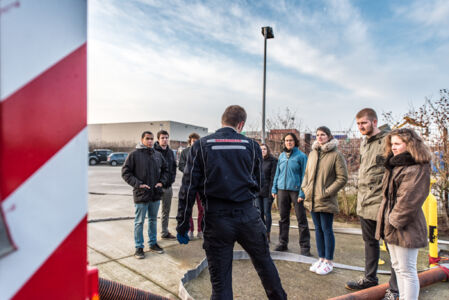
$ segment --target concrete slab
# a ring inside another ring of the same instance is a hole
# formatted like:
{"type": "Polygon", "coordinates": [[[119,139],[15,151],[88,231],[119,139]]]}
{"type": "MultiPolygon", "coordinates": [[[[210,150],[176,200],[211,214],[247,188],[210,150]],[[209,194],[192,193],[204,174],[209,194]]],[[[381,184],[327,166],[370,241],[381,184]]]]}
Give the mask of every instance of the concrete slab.
{"type": "MultiPolygon", "coordinates": [[[[133,220],[106,221],[88,224],[88,257],[90,264],[99,268],[102,277],[165,296],[176,298],[180,280],[186,271],[195,267],[205,256],[201,240],[192,241],[187,245],[179,245],[176,240],[158,240],[159,245],[165,249],[165,254],[149,253],[146,245],[146,259],[138,260],[134,258],[133,220]]],[[[89,194],[89,219],[101,219],[134,216],[134,209],[130,187],[123,184],[120,175],[120,169],[108,166],[89,166],[89,191],[97,194],[89,194]]],[[[346,293],[344,283],[348,280],[362,276],[363,272],[336,269],[335,271],[327,276],[319,276],[308,271],[309,265],[282,261],[276,261],[283,284],[291,299],[321,299],[346,293]]],[[[237,299],[265,299],[266,297],[254,269],[249,261],[235,261],[233,274],[234,294],[237,299]]],[[[363,241],[361,236],[336,233],[336,241],[335,262],[350,265],[364,267],[363,241]]],[[[194,282],[187,285],[189,290],[196,299],[209,299],[211,289],[207,269],[194,282]]],[[[449,299],[447,282],[433,285],[421,291],[422,299],[449,299]]],[[[299,253],[298,230],[291,227],[290,235],[289,252],[299,253]]],[[[181,176],[179,171],[174,188],[174,194],[170,215],[174,217],[177,211],[177,198],[181,176]]],[[[419,252],[418,269],[422,270],[427,267],[427,254],[425,250],[419,252]]],[[[334,228],[355,228],[354,233],[360,226],[356,224],[335,222],[334,228]]],[[[278,240],[278,227],[273,225],[271,249],[273,250],[278,240]]],[[[381,257],[387,262],[380,269],[389,270],[389,254],[381,251],[381,257]]],[[[311,231],[312,254],[317,257],[314,235],[314,231],[311,231]]],[[[172,218],[169,223],[170,232],[175,233],[176,221],[172,218]]],[[[273,212],[273,224],[278,223],[279,213],[273,212]]],[[[381,283],[388,281],[389,275],[379,275],[381,283]]],[[[291,225],[295,225],[296,221],[292,216],[291,225]]],[[[161,228],[159,219],[158,226],[158,237],[161,228]]],[[[310,219],[309,225],[312,229],[313,225],[310,219]]],[[[237,244],[235,250],[242,249],[237,244]]],[[[145,224],[144,233],[148,229],[145,224]]],[[[147,238],[145,233],[145,243],[147,238]]]]}

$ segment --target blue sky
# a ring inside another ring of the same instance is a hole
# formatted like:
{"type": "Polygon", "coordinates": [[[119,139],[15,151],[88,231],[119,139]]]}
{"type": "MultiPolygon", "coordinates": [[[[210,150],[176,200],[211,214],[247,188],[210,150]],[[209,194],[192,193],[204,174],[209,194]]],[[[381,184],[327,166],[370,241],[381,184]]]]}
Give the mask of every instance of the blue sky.
{"type": "Polygon", "coordinates": [[[231,104],[239,104],[246,108],[248,114],[247,129],[255,129],[261,125],[263,62],[263,37],[260,31],[263,26],[272,26],[276,38],[268,40],[267,63],[267,117],[289,106],[301,121],[301,130],[312,130],[323,124],[335,131],[354,129],[353,116],[363,107],[373,107],[379,113],[391,111],[397,116],[424,103],[425,97],[438,98],[440,88],[449,88],[449,1],[442,0],[414,1],[361,0],[255,1],[206,1],[96,0],[89,2],[88,25],[88,119],[89,123],[159,120],[173,120],[208,127],[210,131],[219,128],[221,115],[225,107],[231,104]]]}

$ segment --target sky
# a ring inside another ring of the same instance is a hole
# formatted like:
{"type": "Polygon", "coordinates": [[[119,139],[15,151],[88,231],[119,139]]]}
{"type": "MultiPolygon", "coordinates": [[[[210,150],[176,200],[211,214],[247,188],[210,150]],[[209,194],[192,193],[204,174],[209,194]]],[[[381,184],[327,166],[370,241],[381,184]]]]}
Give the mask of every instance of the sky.
{"type": "Polygon", "coordinates": [[[288,108],[296,113],[303,131],[313,131],[322,124],[334,131],[356,130],[354,116],[362,108],[373,107],[381,118],[381,113],[392,111],[397,117],[423,104],[426,98],[437,99],[441,88],[449,88],[449,1],[443,0],[401,1],[371,0],[238,1],[126,0],[97,0],[88,2],[88,123],[128,122],[170,120],[206,127],[211,131],[219,129],[222,112],[229,105],[238,104],[244,107],[248,113],[247,129],[261,128],[262,114],[264,40],[260,27],[269,26],[273,28],[274,38],[267,40],[266,113],[269,118],[288,108]]]}

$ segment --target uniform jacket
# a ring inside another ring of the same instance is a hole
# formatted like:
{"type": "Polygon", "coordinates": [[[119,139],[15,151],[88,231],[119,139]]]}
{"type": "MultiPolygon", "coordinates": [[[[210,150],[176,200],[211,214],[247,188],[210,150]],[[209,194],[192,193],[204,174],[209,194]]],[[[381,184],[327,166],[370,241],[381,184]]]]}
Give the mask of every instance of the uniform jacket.
{"type": "Polygon", "coordinates": [[[360,164],[358,180],[357,210],[357,214],[364,219],[376,220],[379,207],[382,200],[382,179],[385,171],[383,154],[385,146],[385,136],[389,133],[382,131],[376,135],[362,141],[360,148],[360,164]]]}
{"type": "Polygon", "coordinates": [[[282,152],[279,158],[277,166],[274,181],[273,179],[272,193],[277,194],[278,189],[293,191],[300,191],[299,197],[304,198],[304,194],[300,188],[303,180],[305,169],[307,162],[307,156],[301,151],[296,147],[294,147],[289,157],[287,157],[286,152],[282,152]]]}
{"type": "Polygon", "coordinates": [[[136,150],[132,151],[128,156],[122,168],[122,177],[127,183],[133,187],[133,198],[135,203],[145,203],[151,201],[156,201],[161,199],[162,192],[162,188],[155,188],[155,185],[160,182],[164,185],[168,182],[169,175],[166,161],[160,153],[151,148],[148,148],[140,144],[136,146],[136,150]],[[138,187],[142,184],[146,184],[152,188],[150,189],[142,188],[138,187]]]}
{"type": "Polygon", "coordinates": [[[162,154],[167,163],[168,170],[169,174],[168,176],[169,180],[168,180],[167,184],[164,185],[164,188],[169,188],[173,183],[175,181],[177,169],[176,160],[175,156],[173,152],[169,146],[167,146],[165,150],[160,146],[158,142],[157,141],[154,145],[154,149],[162,154]]]}
{"type": "Polygon", "coordinates": [[[302,185],[302,189],[305,195],[305,199],[304,206],[310,211],[317,212],[338,213],[339,211],[337,195],[339,190],[344,187],[348,179],[348,174],[345,160],[343,156],[337,149],[338,143],[337,139],[332,139],[321,147],[316,140],[312,147],[313,151],[309,154],[304,179],[302,185]]]}
{"type": "Polygon", "coordinates": [[[272,197],[271,192],[272,187],[277,165],[277,159],[273,156],[271,155],[266,158],[264,158],[262,162],[263,178],[263,183],[259,196],[265,198],[270,198],[272,197]]]}
{"type": "Polygon", "coordinates": [[[382,192],[383,198],[377,217],[376,238],[378,239],[382,238],[389,244],[397,245],[406,248],[419,248],[427,246],[427,228],[422,206],[428,195],[430,186],[430,165],[427,163],[421,164],[417,164],[409,153],[405,152],[395,156],[391,155],[387,158],[386,164],[386,171],[383,180],[382,192]]]}
{"type": "Polygon", "coordinates": [[[223,127],[213,134],[201,138],[193,144],[188,156],[180,190],[177,219],[178,223],[177,229],[178,233],[183,234],[189,229],[189,219],[191,215],[196,193],[199,192],[207,214],[210,205],[215,207],[220,203],[227,205],[240,204],[254,200],[260,189],[262,177],[262,158],[260,146],[255,141],[240,134],[230,127],[223,127]]]}
{"type": "Polygon", "coordinates": [[[178,169],[182,172],[184,172],[184,169],[186,165],[187,159],[187,157],[191,148],[190,146],[182,150],[179,161],[178,165],[178,169]]]}

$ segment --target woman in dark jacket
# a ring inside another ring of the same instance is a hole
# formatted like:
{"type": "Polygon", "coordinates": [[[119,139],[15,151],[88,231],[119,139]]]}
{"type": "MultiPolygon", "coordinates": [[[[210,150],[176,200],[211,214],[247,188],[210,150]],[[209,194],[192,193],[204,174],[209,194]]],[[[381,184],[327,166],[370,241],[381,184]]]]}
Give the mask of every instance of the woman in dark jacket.
{"type": "Polygon", "coordinates": [[[420,286],[416,266],[418,249],[427,245],[427,230],[425,218],[422,210],[422,206],[428,195],[430,182],[430,164],[431,156],[430,151],[421,138],[411,129],[399,129],[391,132],[386,138],[385,165],[386,169],[383,179],[383,199],[381,203],[377,218],[376,239],[382,238],[388,245],[392,265],[396,273],[399,290],[400,299],[418,299],[420,286]]]}
{"type": "Polygon", "coordinates": [[[271,210],[273,199],[274,199],[271,194],[271,191],[276,170],[277,160],[272,154],[267,144],[261,144],[261,147],[263,159],[262,165],[263,175],[264,180],[259,195],[256,200],[256,205],[259,209],[262,219],[266,227],[268,240],[270,243],[270,236],[272,220],[271,215],[271,210]]]}

